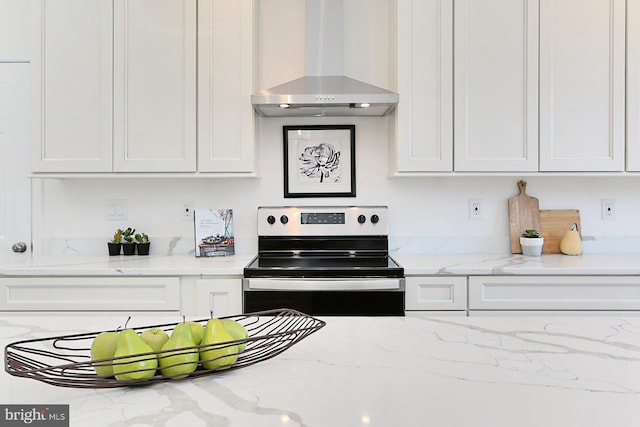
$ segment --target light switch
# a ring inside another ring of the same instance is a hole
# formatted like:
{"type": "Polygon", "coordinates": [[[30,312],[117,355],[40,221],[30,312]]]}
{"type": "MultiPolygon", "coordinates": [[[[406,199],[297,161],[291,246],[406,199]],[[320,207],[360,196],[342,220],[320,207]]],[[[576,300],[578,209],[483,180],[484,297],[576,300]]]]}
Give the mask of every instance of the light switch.
{"type": "Polygon", "coordinates": [[[127,220],[128,213],[127,204],[127,199],[107,199],[105,203],[106,220],[127,220]]]}

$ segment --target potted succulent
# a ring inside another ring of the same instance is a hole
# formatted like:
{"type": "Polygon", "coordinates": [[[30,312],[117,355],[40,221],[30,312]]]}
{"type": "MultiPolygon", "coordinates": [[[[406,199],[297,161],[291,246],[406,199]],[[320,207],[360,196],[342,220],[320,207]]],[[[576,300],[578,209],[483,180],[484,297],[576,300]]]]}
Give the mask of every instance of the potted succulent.
{"type": "Polygon", "coordinates": [[[137,250],[138,255],[149,255],[150,244],[148,235],[144,233],[136,233],[134,237],[136,242],[137,250]]]}
{"type": "Polygon", "coordinates": [[[523,233],[520,238],[520,242],[522,249],[523,255],[528,256],[541,256],[544,239],[536,229],[526,229],[523,233]]]}
{"type": "Polygon", "coordinates": [[[129,227],[123,231],[122,237],[124,241],[122,242],[123,254],[126,255],[135,255],[136,245],[134,241],[135,231],[136,230],[129,227]]]}
{"type": "Polygon", "coordinates": [[[114,234],[111,241],[108,244],[109,256],[115,256],[120,255],[122,246],[122,242],[123,230],[119,228],[114,234]]]}

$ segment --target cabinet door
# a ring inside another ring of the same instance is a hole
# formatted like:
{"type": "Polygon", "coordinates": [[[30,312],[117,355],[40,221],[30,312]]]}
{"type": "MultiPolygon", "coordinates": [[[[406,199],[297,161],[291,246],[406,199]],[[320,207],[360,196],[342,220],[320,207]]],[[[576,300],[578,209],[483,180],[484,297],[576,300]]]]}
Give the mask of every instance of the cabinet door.
{"type": "Polygon", "coordinates": [[[626,90],[627,104],[627,171],[640,171],[640,0],[627,0],[627,77],[626,82],[627,86],[626,90]]]}
{"type": "Polygon", "coordinates": [[[215,279],[201,279],[196,281],[196,288],[197,304],[196,308],[198,316],[213,316],[217,317],[233,315],[242,313],[242,278],[217,278],[215,279]]]}
{"type": "Polygon", "coordinates": [[[196,0],[115,0],[114,19],[114,172],[194,172],[196,164],[196,0]]]}
{"type": "Polygon", "coordinates": [[[53,1],[40,0],[32,2],[34,45],[32,60],[32,171],[37,172],[110,172],[112,168],[112,55],[113,16],[112,0],[61,0],[53,1]]]}
{"type": "Polygon", "coordinates": [[[541,0],[540,9],[540,171],[622,171],[624,167],[625,110],[625,0],[541,0]]]}
{"type": "Polygon", "coordinates": [[[452,31],[453,19],[452,0],[396,0],[397,59],[397,90],[400,96],[400,101],[395,112],[395,120],[390,122],[391,155],[391,172],[396,174],[431,171],[451,171],[453,166],[452,78],[453,52],[452,31]]]}
{"type": "Polygon", "coordinates": [[[0,176],[0,251],[0,265],[13,262],[26,261],[31,257],[32,203],[31,192],[31,181],[28,176],[30,124],[29,117],[29,77],[30,63],[0,63],[0,168],[3,172],[0,176]],[[22,253],[14,253],[10,248],[19,241],[27,244],[28,250],[22,253]]]}
{"type": "Polygon", "coordinates": [[[253,50],[254,0],[200,0],[198,14],[198,171],[206,172],[253,173],[255,169],[255,141],[254,114],[250,99],[253,87],[253,50]]]}
{"type": "Polygon", "coordinates": [[[467,306],[467,277],[406,277],[405,304],[406,311],[425,310],[443,311],[452,310],[466,310],[467,306]]]}
{"type": "Polygon", "coordinates": [[[454,133],[455,171],[538,171],[538,0],[462,0],[455,2],[454,115],[455,128],[454,133]]]}

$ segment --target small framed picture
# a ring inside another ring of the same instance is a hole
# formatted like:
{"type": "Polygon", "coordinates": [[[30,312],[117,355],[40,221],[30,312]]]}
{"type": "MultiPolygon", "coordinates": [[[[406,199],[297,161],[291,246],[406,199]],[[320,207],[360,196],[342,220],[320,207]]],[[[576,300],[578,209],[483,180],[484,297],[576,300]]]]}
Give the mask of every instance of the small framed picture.
{"type": "Polygon", "coordinates": [[[302,126],[283,126],[284,154],[284,198],[309,197],[356,197],[355,148],[355,125],[304,125],[302,126]]]}

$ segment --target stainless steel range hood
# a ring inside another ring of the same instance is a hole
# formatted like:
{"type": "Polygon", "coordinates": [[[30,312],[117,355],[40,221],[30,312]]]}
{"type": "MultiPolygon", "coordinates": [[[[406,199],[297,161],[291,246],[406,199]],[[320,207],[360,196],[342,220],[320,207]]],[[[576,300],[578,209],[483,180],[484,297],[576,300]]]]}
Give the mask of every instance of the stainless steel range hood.
{"type": "Polygon", "coordinates": [[[306,70],[307,75],[266,90],[259,91],[251,96],[251,101],[255,110],[263,116],[270,117],[353,116],[385,116],[392,112],[399,100],[399,94],[343,75],[343,7],[342,0],[307,0],[305,4],[306,70]]]}
{"type": "Polygon", "coordinates": [[[252,103],[256,111],[265,117],[306,116],[385,116],[394,110],[398,100],[398,94],[345,76],[305,76],[297,79],[258,93],[251,96],[252,103]]]}

